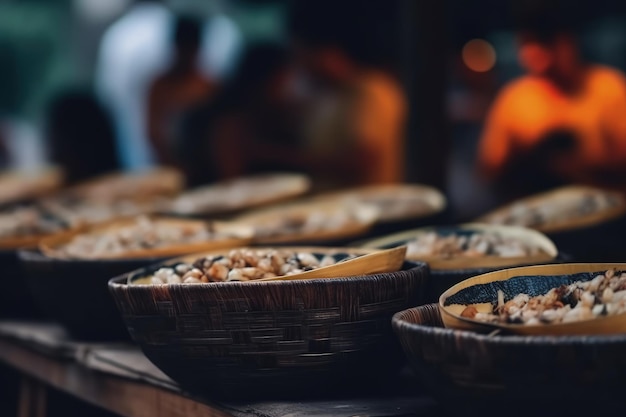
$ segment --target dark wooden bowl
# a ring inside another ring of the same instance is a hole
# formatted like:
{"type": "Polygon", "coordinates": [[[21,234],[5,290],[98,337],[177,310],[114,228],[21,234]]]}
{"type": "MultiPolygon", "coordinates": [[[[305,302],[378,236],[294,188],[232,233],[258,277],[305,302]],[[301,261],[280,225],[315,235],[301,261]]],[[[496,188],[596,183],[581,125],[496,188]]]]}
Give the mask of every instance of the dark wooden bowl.
{"type": "Polygon", "coordinates": [[[101,341],[129,340],[129,335],[123,322],[107,289],[107,281],[113,277],[162,260],[163,258],[124,259],[114,260],[69,260],[50,258],[35,250],[21,250],[18,255],[28,288],[36,304],[46,317],[63,324],[74,337],[80,340],[101,341]]]}
{"type": "Polygon", "coordinates": [[[451,414],[476,415],[485,411],[486,407],[510,415],[526,415],[534,409],[538,415],[564,415],[569,412],[579,416],[584,409],[598,413],[626,410],[626,402],[622,396],[626,386],[626,334],[606,336],[496,336],[444,328],[437,304],[430,304],[396,313],[392,320],[392,325],[417,376],[431,393],[451,414]]]}
{"type": "Polygon", "coordinates": [[[425,263],[405,263],[402,271],[358,277],[312,280],[213,283],[192,285],[127,285],[128,277],[151,274],[159,266],[152,266],[112,279],[109,287],[131,335],[152,362],[189,391],[211,396],[246,398],[310,397],[314,395],[336,393],[360,387],[372,387],[380,384],[403,363],[401,351],[391,331],[390,319],[394,312],[420,302],[429,271],[425,263]]]}

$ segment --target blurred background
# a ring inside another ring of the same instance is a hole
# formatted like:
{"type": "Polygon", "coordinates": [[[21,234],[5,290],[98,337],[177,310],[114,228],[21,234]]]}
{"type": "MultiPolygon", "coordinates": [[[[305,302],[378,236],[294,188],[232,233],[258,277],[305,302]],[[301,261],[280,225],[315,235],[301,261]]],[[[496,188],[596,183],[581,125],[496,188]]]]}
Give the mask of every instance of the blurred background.
{"type": "Polygon", "coordinates": [[[607,0],[581,1],[539,1],[453,0],[430,2],[403,0],[333,1],[321,0],[0,0],[0,168],[33,171],[52,164],[63,167],[70,183],[112,170],[138,171],[155,165],[173,165],[184,171],[190,186],[267,170],[295,170],[311,174],[320,190],[364,183],[419,182],[440,187],[448,196],[455,219],[469,219],[509,199],[564,183],[577,182],[624,189],[626,164],[626,3],[607,0]]]}

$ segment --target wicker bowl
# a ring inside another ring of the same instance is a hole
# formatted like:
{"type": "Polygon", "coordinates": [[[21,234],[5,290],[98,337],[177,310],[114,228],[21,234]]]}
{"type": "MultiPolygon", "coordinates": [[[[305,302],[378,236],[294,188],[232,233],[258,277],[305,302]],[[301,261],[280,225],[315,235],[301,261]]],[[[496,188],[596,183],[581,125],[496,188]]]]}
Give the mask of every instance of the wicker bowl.
{"type": "Polygon", "coordinates": [[[603,336],[504,336],[483,335],[472,332],[444,328],[437,305],[431,304],[397,313],[392,320],[392,325],[417,376],[431,393],[452,414],[475,415],[485,412],[485,407],[510,415],[529,415],[532,409],[539,415],[564,415],[569,412],[579,416],[583,410],[593,413],[615,411],[625,412],[626,406],[622,394],[626,388],[626,355],[626,334],[603,336]]]}
{"type": "Polygon", "coordinates": [[[163,265],[152,266],[112,279],[109,288],[131,335],[151,361],[189,391],[212,395],[241,398],[310,396],[315,394],[341,392],[348,388],[377,386],[402,363],[401,353],[391,331],[389,321],[393,313],[421,301],[422,290],[428,277],[428,266],[422,263],[405,263],[401,271],[359,277],[282,281],[160,285],[127,285],[128,278],[150,274],[163,265]]]}
{"type": "Polygon", "coordinates": [[[117,259],[105,260],[73,260],[54,258],[43,255],[37,250],[21,250],[17,255],[30,294],[37,306],[45,316],[64,325],[74,337],[80,340],[99,341],[129,340],[129,335],[107,291],[107,280],[120,274],[163,260],[164,258],[117,259]]]}

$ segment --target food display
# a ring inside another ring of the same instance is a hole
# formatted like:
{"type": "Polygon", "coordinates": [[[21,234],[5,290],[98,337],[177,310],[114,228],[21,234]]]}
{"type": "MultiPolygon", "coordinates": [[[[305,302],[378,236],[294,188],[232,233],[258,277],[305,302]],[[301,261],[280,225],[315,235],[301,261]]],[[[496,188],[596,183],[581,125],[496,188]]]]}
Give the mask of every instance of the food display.
{"type": "Polygon", "coordinates": [[[54,236],[43,240],[40,246],[43,253],[50,257],[66,259],[98,259],[121,258],[139,258],[149,256],[164,256],[188,253],[212,248],[231,247],[249,242],[252,234],[251,229],[222,222],[209,222],[161,217],[138,216],[133,218],[122,219],[54,236]]]}
{"type": "MultiPolygon", "coordinates": [[[[163,267],[158,270],[149,278],[151,284],[163,284],[182,283],[187,284],[213,282],[238,281],[245,281],[293,275],[336,264],[338,260],[332,255],[318,255],[310,253],[287,250],[243,248],[230,251],[227,255],[208,255],[189,263],[179,263],[170,267],[163,267]]],[[[355,255],[343,256],[341,262],[357,257],[355,255]]]]}
{"type": "Polygon", "coordinates": [[[97,200],[78,198],[68,195],[42,200],[41,204],[46,210],[73,227],[96,224],[112,220],[118,218],[129,217],[153,213],[166,205],[168,201],[165,197],[157,196],[140,199],[127,198],[114,200],[105,202],[97,200]]]}
{"type": "Polygon", "coordinates": [[[9,204],[35,198],[41,195],[54,191],[62,185],[63,179],[63,173],[61,169],[54,167],[44,169],[33,172],[8,171],[0,173],[0,205],[9,204]]]}
{"type": "Polygon", "coordinates": [[[64,224],[57,219],[50,216],[35,206],[31,205],[27,206],[19,206],[7,209],[0,212],[0,239],[27,237],[31,236],[52,234],[60,231],[64,229],[64,224]]]}
{"type": "Polygon", "coordinates": [[[379,210],[379,221],[387,222],[428,216],[442,211],[446,205],[445,197],[438,191],[431,187],[415,184],[399,184],[393,185],[368,186],[344,190],[340,192],[317,196],[318,199],[345,202],[349,204],[363,204],[375,207],[379,210]]]}
{"type": "Polygon", "coordinates": [[[231,235],[217,232],[213,229],[210,223],[189,225],[158,221],[145,216],[140,216],[131,223],[123,227],[103,230],[97,233],[78,234],[69,241],[52,250],[56,256],[81,259],[94,258],[102,258],[132,252],[164,247],[179,244],[189,244],[229,237],[231,235]]]}
{"type": "Polygon", "coordinates": [[[587,187],[567,187],[516,202],[508,206],[485,216],[481,219],[488,223],[524,226],[542,230],[548,230],[562,226],[572,225],[576,226],[579,222],[594,222],[595,218],[612,212],[619,213],[626,203],[622,194],[587,187]]]}
{"type": "Polygon", "coordinates": [[[546,252],[542,248],[518,238],[509,236],[504,236],[496,231],[488,231],[465,234],[440,234],[433,230],[407,242],[407,257],[415,258],[435,256],[447,259],[457,257],[482,257],[486,256],[509,257],[524,257],[535,256],[546,252]]]}
{"type": "Polygon", "coordinates": [[[306,192],[310,187],[310,181],[306,176],[297,174],[280,174],[276,173],[239,178],[193,189],[182,194],[172,202],[169,210],[176,214],[191,215],[201,215],[234,211],[297,196],[306,192]]]}
{"type": "Polygon", "coordinates": [[[364,205],[339,205],[326,203],[308,202],[300,202],[259,210],[240,217],[236,220],[253,228],[255,241],[267,243],[296,242],[339,239],[357,236],[368,230],[376,220],[378,215],[378,210],[373,207],[364,205]]]}
{"type": "Polygon", "coordinates": [[[181,172],[173,168],[166,168],[162,167],[144,171],[127,173],[123,172],[104,175],[77,185],[70,189],[69,193],[74,196],[83,199],[100,201],[113,202],[119,199],[131,199],[135,200],[143,198],[158,196],[170,196],[179,192],[184,187],[184,178],[181,172]]]}
{"type": "Polygon", "coordinates": [[[511,324],[531,325],[567,323],[626,313],[626,271],[610,269],[588,281],[578,281],[554,288],[544,294],[533,297],[524,293],[517,294],[510,300],[505,302],[505,295],[502,291],[498,291],[498,299],[491,312],[479,312],[475,306],[469,306],[462,311],[461,316],[484,322],[511,324]]]}

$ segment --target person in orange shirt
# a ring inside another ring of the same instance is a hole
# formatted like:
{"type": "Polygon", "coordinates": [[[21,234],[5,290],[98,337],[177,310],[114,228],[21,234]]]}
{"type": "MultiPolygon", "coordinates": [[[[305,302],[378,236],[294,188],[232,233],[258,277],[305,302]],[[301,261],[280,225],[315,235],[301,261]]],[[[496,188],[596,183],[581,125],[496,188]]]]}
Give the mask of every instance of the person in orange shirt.
{"type": "Polygon", "coordinates": [[[582,59],[573,31],[561,21],[559,14],[543,11],[534,14],[526,20],[519,34],[520,43],[518,57],[527,74],[504,86],[491,106],[479,146],[479,167],[484,176],[512,190],[534,192],[551,186],[574,182],[613,186],[623,181],[624,167],[626,160],[626,77],[619,71],[609,67],[587,63],[582,59]]]}

